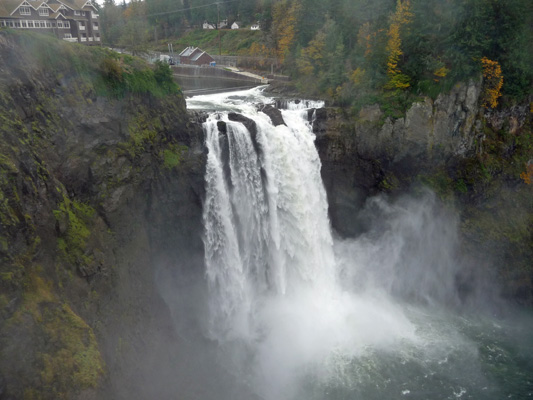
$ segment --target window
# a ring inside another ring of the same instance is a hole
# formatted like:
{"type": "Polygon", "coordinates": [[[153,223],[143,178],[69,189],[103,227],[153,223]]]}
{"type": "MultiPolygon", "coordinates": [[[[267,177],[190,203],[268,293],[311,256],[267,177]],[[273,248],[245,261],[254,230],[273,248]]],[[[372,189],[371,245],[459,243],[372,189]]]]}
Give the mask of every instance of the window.
{"type": "Polygon", "coordinates": [[[28,28],[34,28],[34,21],[30,20],[29,22],[28,20],[28,28]]]}
{"type": "Polygon", "coordinates": [[[57,21],[57,27],[59,28],[63,28],[63,22],[61,21],[57,21]]]}
{"type": "Polygon", "coordinates": [[[46,26],[46,25],[45,21],[38,21],[40,22],[40,26],[41,28],[45,28],[46,26]]]}
{"type": "Polygon", "coordinates": [[[52,28],[56,28],[56,22],[52,22],[52,28]]]}
{"type": "Polygon", "coordinates": [[[13,21],[8,21],[8,26],[14,28],[15,26],[13,21]]]}
{"type": "Polygon", "coordinates": [[[2,27],[6,26],[5,23],[5,21],[4,20],[0,20],[0,27],[2,27]]]}
{"type": "Polygon", "coordinates": [[[51,27],[51,22],[50,21],[46,21],[46,26],[47,28],[51,28],[52,26],[51,27]]]}
{"type": "Polygon", "coordinates": [[[72,38],[72,37],[71,33],[65,33],[64,36],[64,38],[68,38],[68,39],[72,38]]]}
{"type": "Polygon", "coordinates": [[[70,22],[68,21],[64,21],[63,25],[65,29],[66,28],[70,28],[70,22]]]}
{"type": "Polygon", "coordinates": [[[39,8],[39,15],[42,16],[48,16],[49,14],[49,9],[47,8],[39,8]]]}
{"type": "Polygon", "coordinates": [[[84,16],[86,15],[85,11],[81,11],[81,15],[84,16]]]}
{"type": "Polygon", "coordinates": [[[94,30],[98,30],[99,28],[99,27],[98,23],[94,22],[96,23],[93,23],[93,28],[94,30]]]}
{"type": "Polygon", "coordinates": [[[18,28],[22,27],[21,26],[21,25],[20,21],[16,21],[15,23],[15,27],[18,28]]]}
{"type": "Polygon", "coordinates": [[[22,15],[31,15],[31,8],[27,6],[21,6],[19,9],[19,13],[22,15]]]}
{"type": "Polygon", "coordinates": [[[76,10],[75,9],[74,14],[75,16],[79,16],[80,15],[80,11],[76,10]]]}
{"type": "Polygon", "coordinates": [[[27,28],[28,26],[27,27],[27,22],[28,21],[25,20],[21,21],[22,28],[27,28]]]}

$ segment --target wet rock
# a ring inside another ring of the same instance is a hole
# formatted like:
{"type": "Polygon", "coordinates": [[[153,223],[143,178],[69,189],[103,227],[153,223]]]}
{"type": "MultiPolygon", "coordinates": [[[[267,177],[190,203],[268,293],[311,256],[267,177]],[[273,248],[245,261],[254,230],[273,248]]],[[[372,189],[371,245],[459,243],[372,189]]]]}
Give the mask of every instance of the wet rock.
{"type": "Polygon", "coordinates": [[[231,113],[227,114],[230,121],[239,122],[243,124],[251,134],[254,137],[257,133],[257,127],[255,121],[249,118],[244,116],[241,114],[231,112],[231,113]]]}
{"type": "Polygon", "coordinates": [[[285,125],[286,125],[285,121],[284,121],[280,110],[276,108],[271,105],[264,105],[259,107],[259,111],[261,111],[270,117],[271,120],[274,126],[285,125]]]}
{"type": "Polygon", "coordinates": [[[220,134],[225,135],[227,134],[227,126],[226,122],[222,121],[217,121],[217,127],[220,134]]]}

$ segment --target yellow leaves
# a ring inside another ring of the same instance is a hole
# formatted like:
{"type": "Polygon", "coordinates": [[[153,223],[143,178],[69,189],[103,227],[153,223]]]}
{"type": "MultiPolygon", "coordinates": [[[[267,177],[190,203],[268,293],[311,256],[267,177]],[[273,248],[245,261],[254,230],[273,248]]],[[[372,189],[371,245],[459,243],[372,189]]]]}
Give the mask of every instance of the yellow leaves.
{"type": "Polygon", "coordinates": [[[309,46],[301,50],[300,55],[297,60],[297,65],[299,72],[305,75],[310,75],[319,70],[323,67],[324,52],[326,35],[323,31],[319,31],[313,39],[309,42],[309,46]]]}
{"type": "Polygon", "coordinates": [[[288,52],[295,38],[297,18],[298,18],[301,7],[300,1],[294,1],[290,3],[286,0],[284,0],[273,4],[273,23],[276,41],[277,55],[281,62],[283,62],[285,56],[288,52]]]}
{"type": "Polygon", "coordinates": [[[267,57],[265,58],[275,57],[275,49],[268,48],[268,47],[263,44],[259,44],[258,42],[253,42],[248,51],[249,56],[260,57],[267,57]]]}
{"type": "Polygon", "coordinates": [[[365,76],[366,72],[365,70],[358,67],[351,73],[350,78],[352,82],[356,87],[361,85],[365,76]]]}
{"type": "Polygon", "coordinates": [[[312,75],[314,71],[314,68],[309,59],[301,55],[297,60],[296,62],[298,70],[302,75],[312,75]]]}
{"type": "Polygon", "coordinates": [[[388,89],[404,89],[410,86],[408,76],[402,73],[398,66],[400,59],[400,57],[403,53],[401,49],[401,40],[400,31],[402,26],[410,23],[413,16],[410,10],[410,0],[397,0],[396,10],[391,19],[391,23],[387,34],[389,38],[387,43],[386,50],[388,51],[389,55],[387,63],[387,74],[389,77],[389,81],[384,87],[388,89]]]}
{"type": "Polygon", "coordinates": [[[434,75],[439,78],[445,78],[450,71],[450,70],[444,66],[442,66],[433,72],[434,75]]]}
{"type": "Polygon", "coordinates": [[[483,69],[484,87],[484,91],[482,95],[482,105],[486,108],[495,108],[498,103],[498,98],[501,97],[501,91],[503,84],[503,77],[501,67],[497,61],[493,61],[485,57],[481,59],[483,69]]]}
{"type": "Polygon", "coordinates": [[[530,185],[533,179],[533,162],[530,161],[530,162],[526,164],[526,171],[521,173],[520,176],[521,179],[528,185],[530,185]]]}
{"type": "Polygon", "coordinates": [[[414,14],[410,10],[411,7],[410,0],[397,0],[396,10],[392,17],[392,24],[404,25],[410,23],[414,14]]]}

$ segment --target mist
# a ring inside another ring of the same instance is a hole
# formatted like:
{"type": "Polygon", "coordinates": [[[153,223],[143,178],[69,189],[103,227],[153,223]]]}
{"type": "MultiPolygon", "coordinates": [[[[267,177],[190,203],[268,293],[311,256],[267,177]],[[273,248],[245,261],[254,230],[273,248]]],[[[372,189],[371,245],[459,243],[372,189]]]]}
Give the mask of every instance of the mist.
{"type": "MultiPolygon", "coordinates": [[[[427,189],[413,188],[412,193],[394,198],[380,196],[369,198],[356,217],[360,234],[354,238],[343,238],[332,232],[327,215],[327,200],[318,171],[320,167],[306,114],[296,108],[281,112],[287,125],[274,127],[267,116],[248,106],[246,94],[202,96],[191,105],[212,103],[237,111],[256,122],[253,136],[242,123],[229,120],[227,111],[213,112],[204,125],[209,150],[204,211],[205,276],[186,267],[161,275],[159,289],[174,317],[174,324],[188,350],[182,350],[193,363],[188,375],[200,384],[205,380],[218,399],[250,398],[273,399],[379,399],[405,396],[422,399],[442,394],[443,398],[500,398],[503,394],[524,393],[530,383],[514,379],[531,367],[528,360],[515,355],[532,347],[526,333],[532,319],[524,315],[517,319],[498,295],[499,288],[485,268],[488,260],[467,253],[462,245],[458,212],[427,189]],[[494,361],[505,358],[506,370],[493,369],[494,361]],[[224,135],[218,135],[221,122],[227,126],[224,135]]],[[[252,91],[254,102],[261,98],[260,92],[252,91]]],[[[202,263],[199,253],[195,262],[202,263]]]]}

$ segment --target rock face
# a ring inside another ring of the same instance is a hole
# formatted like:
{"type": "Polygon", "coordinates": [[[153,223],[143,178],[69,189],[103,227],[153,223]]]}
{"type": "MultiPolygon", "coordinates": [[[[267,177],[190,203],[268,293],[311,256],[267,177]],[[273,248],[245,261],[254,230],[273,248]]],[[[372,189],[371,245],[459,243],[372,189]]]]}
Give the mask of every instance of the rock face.
{"type": "Polygon", "coordinates": [[[356,234],[357,225],[353,219],[366,197],[383,189],[383,185],[399,185],[418,171],[444,163],[455,157],[463,157],[476,153],[476,142],[482,137],[479,121],[475,124],[479,111],[477,102],[480,92],[480,83],[471,81],[468,85],[459,84],[447,95],[442,94],[434,101],[428,98],[411,106],[406,113],[405,117],[394,120],[384,115],[377,105],[369,106],[362,109],[355,121],[343,114],[341,110],[329,109],[317,110],[313,128],[317,136],[317,144],[323,165],[323,177],[328,191],[333,225],[343,234],[356,234]],[[394,182],[387,182],[387,173],[394,170],[394,182]]]}
{"type": "Polygon", "coordinates": [[[469,256],[482,260],[500,275],[504,294],[524,304],[533,304],[533,274],[530,261],[533,251],[530,237],[533,233],[533,207],[528,199],[533,195],[531,185],[527,185],[519,177],[532,157],[529,140],[533,119],[527,104],[500,110],[483,110],[478,103],[482,83],[472,81],[467,84],[458,84],[447,94],[440,94],[435,101],[426,98],[410,107],[403,118],[394,120],[385,116],[377,105],[364,107],[355,118],[344,113],[342,109],[328,108],[316,110],[313,128],[317,136],[316,142],[322,163],[322,175],[328,196],[330,217],[334,228],[341,236],[356,236],[366,229],[359,219],[359,212],[369,197],[382,193],[395,196],[421,185],[428,185],[456,208],[461,217],[462,246],[469,256]]]}
{"type": "MultiPolygon", "coordinates": [[[[177,351],[182,345],[171,318],[181,311],[170,313],[163,283],[174,271],[187,270],[190,283],[202,281],[202,206],[205,159],[202,130],[193,116],[186,114],[184,99],[179,93],[160,98],[148,94],[140,96],[129,94],[120,99],[102,96],[67,63],[59,70],[41,63],[41,53],[31,49],[47,46],[48,42],[0,32],[0,349],[0,399],[36,398],[131,399],[170,398],[177,388],[155,383],[157,371],[172,370],[170,364],[187,354],[177,351]]],[[[201,393],[208,391],[188,375],[182,376],[201,393]]],[[[75,47],[66,54],[77,55],[75,47]]],[[[176,385],[186,383],[178,379],[176,385]]]]}

